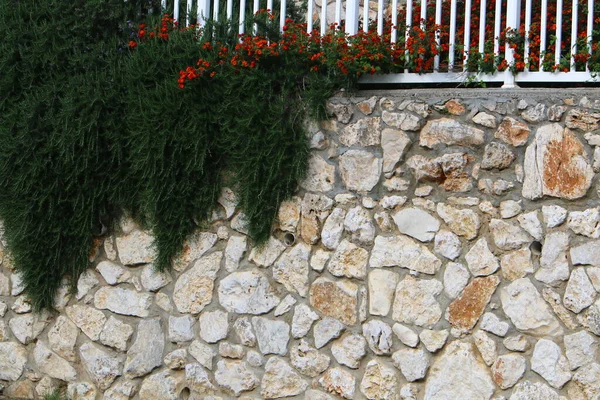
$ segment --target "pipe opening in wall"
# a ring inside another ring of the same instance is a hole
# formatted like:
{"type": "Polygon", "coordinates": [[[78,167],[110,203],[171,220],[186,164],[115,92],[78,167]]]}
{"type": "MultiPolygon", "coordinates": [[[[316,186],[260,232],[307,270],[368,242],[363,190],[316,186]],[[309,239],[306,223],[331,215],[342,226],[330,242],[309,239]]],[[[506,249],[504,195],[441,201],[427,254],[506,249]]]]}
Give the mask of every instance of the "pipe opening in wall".
{"type": "Polygon", "coordinates": [[[288,246],[292,246],[295,242],[296,238],[294,234],[290,233],[286,233],[283,238],[284,244],[288,246]]]}
{"type": "Polygon", "coordinates": [[[190,389],[186,387],[180,393],[178,397],[178,400],[187,400],[190,398],[191,394],[190,389]]]}
{"type": "Polygon", "coordinates": [[[533,241],[530,246],[530,250],[533,254],[537,255],[541,254],[542,249],[542,245],[541,242],[537,241],[533,241]]]}

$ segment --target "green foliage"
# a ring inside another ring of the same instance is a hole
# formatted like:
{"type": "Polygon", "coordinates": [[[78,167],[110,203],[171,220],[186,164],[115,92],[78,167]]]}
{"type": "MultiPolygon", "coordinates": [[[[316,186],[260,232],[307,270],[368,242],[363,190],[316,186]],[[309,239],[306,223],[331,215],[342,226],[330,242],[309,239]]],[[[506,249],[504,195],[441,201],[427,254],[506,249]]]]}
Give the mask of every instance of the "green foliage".
{"type": "Polygon", "coordinates": [[[57,389],[52,392],[44,395],[43,400],[63,400],[67,398],[61,393],[60,389],[57,389]]]}
{"type": "MultiPolygon", "coordinates": [[[[125,210],[154,232],[158,252],[157,269],[168,269],[192,231],[209,220],[222,186],[235,187],[241,210],[246,214],[250,234],[259,244],[268,238],[280,202],[292,194],[305,173],[309,151],[304,127],[307,115],[324,116],[324,104],[335,88],[353,81],[330,74],[307,76],[306,71],[295,69],[293,57],[249,72],[223,74],[210,84],[199,84],[183,90],[177,87],[178,71],[198,61],[201,40],[194,31],[172,31],[168,40],[147,41],[131,51],[127,44],[137,34],[126,21],[140,18],[151,26],[161,22],[138,12],[148,7],[148,1],[98,0],[0,0],[0,93],[7,94],[0,98],[0,218],[4,223],[5,237],[17,271],[23,275],[27,294],[36,310],[52,308],[54,295],[65,276],[73,287],[81,273],[89,266],[95,240],[112,226],[111,220],[125,210]]],[[[223,45],[234,46],[239,40],[227,25],[208,27],[223,45]]],[[[265,24],[260,29],[270,30],[273,38],[279,33],[265,24]]]]}

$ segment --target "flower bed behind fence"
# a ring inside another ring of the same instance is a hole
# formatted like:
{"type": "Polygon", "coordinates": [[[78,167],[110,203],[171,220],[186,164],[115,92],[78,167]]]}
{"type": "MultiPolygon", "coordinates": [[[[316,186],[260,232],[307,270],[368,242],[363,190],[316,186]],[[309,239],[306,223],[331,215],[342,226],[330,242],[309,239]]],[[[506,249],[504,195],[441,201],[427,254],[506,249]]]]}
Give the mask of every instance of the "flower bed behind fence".
{"type": "MultiPolygon", "coordinates": [[[[331,61],[331,56],[336,57],[339,70],[356,73],[412,74],[435,73],[460,73],[465,80],[465,73],[497,75],[499,71],[538,73],[568,72],[572,73],[581,72],[586,74],[572,74],[569,80],[594,78],[600,67],[598,48],[599,31],[595,28],[600,20],[599,7],[590,0],[580,0],[563,4],[561,0],[437,0],[414,2],[409,0],[407,5],[398,6],[395,0],[392,5],[397,11],[396,16],[389,10],[386,17],[381,12],[376,19],[359,19],[351,29],[338,11],[334,22],[328,21],[328,30],[318,29],[327,13],[312,12],[313,7],[309,4],[308,21],[293,22],[281,19],[281,28],[290,29],[292,40],[299,43],[315,70],[331,61]],[[506,47],[507,43],[512,52],[507,59],[506,47]],[[509,6],[519,13],[511,16],[509,6]],[[318,27],[308,31],[313,25],[318,27]],[[511,23],[507,24],[507,15],[511,23]]],[[[251,18],[242,17],[242,13],[224,14],[240,25],[240,32],[251,32],[239,35],[242,43],[255,42],[268,39],[248,22],[251,18]]],[[[190,14],[199,18],[186,17],[188,23],[204,24],[219,19],[217,12],[209,19],[202,18],[203,10],[190,9],[190,14]]],[[[563,74],[550,79],[562,80],[568,75],[563,74]]],[[[216,10],[229,8],[224,1],[216,10]]],[[[263,4],[259,1],[254,1],[254,9],[263,4]]],[[[548,74],[538,74],[543,79],[547,79],[548,74]]],[[[285,9],[285,2],[282,2],[280,12],[285,9]]],[[[274,22],[280,19],[272,15],[274,22]]],[[[338,1],[337,9],[343,5],[338,1]]],[[[350,16],[347,6],[346,17],[350,16]]]]}

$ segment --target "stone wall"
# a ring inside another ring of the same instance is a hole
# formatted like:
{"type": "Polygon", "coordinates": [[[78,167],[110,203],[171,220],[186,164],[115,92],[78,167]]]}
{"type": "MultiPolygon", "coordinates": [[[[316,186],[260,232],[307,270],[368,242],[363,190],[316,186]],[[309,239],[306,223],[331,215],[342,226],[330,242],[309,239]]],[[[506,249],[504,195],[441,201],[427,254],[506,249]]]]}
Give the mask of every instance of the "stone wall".
{"type": "Polygon", "coordinates": [[[58,386],[66,387],[71,399],[249,399],[289,397],[300,399],[597,399],[600,394],[600,367],[597,348],[600,324],[600,211],[595,172],[600,171],[600,101],[587,91],[570,92],[511,90],[361,92],[356,98],[338,97],[331,100],[332,120],[311,126],[312,157],[308,176],[295,197],[281,206],[279,223],[265,248],[256,248],[246,236],[244,216],[235,211],[235,194],[225,189],[210,229],[193,235],[171,273],[154,274],[152,237],[126,218],[98,247],[94,266],[79,281],[76,294],[63,289],[57,298],[58,314],[33,314],[6,254],[0,270],[0,383],[4,396],[34,398],[58,386]]]}

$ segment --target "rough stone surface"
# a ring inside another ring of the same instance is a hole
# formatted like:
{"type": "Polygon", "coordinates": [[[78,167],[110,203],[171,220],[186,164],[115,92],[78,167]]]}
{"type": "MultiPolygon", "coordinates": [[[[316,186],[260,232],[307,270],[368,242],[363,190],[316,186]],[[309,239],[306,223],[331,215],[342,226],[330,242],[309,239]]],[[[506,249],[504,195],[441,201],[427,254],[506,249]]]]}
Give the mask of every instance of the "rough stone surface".
{"type": "Polygon", "coordinates": [[[59,356],[55,353],[51,351],[43,341],[38,340],[33,351],[33,355],[36,363],[40,371],[41,372],[53,378],[65,381],[72,381],[76,380],[77,372],[69,362],[59,356]]]}
{"type": "Polygon", "coordinates": [[[360,390],[365,397],[370,400],[380,399],[383,400],[391,400],[397,398],[397,394],[399,390],[399,381],[394,370],[391,368],[376,360],[371,360],[367,365],[362,379],[360,385],[360,390]]]}
{"type": "Polygon", "coordinates": [[[497,259],[491,251],[490,251],[488,242],[485,238],[481,238],[473,245],[465,257],[469,269],[474,276],[484,276],[492,274],[498,269],[500,265],[497,259]]]}
{"type": "Polygon", "coordinates": [[[287,352],[287,345],[290,338],[290,328],[288,324],[283,321],[276,321],[263,317],[252,317],[252,325],[255,331],[260,351],[264,354],[272,354],[285,355],[287,352]]]}
{"type": "Polygon", "coordinates": [[[399,280],[399,276],[397,273],[383,269],[375,269],[370,272],[368,277],[369,299],[369,313],[373,315],[387,316],[391,307],[395,290],[399,280]]]}
{"type": "Polygon", "coordinates": [[[397,285],[393,309],[392,318],[396,321],[403,323],[413,324],[424,327],[433,325],[439,320],[442,314],[441,307],[436,298],[441,292],[443,287],[442,283],[434,279],[427,280],[423,279],[417,279],[408,275],[397,285]]]}
{"type": "Polygon", "coordinates": [[[9,381],[15,381],[20,378],[27,362],[27,350],[21,345],[14,342],[0,342],[0,380],[9,381]]]}
{"type": "MultiPolygon", "coordinates": [[[[66,276],[56,292],[54,312],[36,312],[25,290],[25,282],[9,251],[0,221],[0,398],[37,398],[61,386],[73,400],[251,399],[284,397],[310,400],[357,399],[423,400],[436,399],[592,400],[600,398],[600,212],[596,174],[600,171],[600,97],[592,90],[530,91],[522,88],[495,96],[492,88],[461,93],[441,90],[413,90],[334,97],[327,104],[331,120],[306,123],[309,149],[307,175],[273,214],[275,219],[267,241],[259,244],[249,236],[249,219],[242,211],[236,186],[222,188],[213,215],[186,239],[169,272],[156,273],[154,235],[125,215],[116,222],[115,231],[94,240],[88,271],[75,278],[72,293],[66,276]]],[[[329,2],[328,13],[334,13],[335,2],[329,2]]]]}
{"type": "Polygon", "coordinates": [[[344,369],[336,367],[328,369],[318,382],[325,391],[336,394],[346,399],[353,399],[355,392],[356,380],[351,373],[344,369]]]}
{"type": "Polygon", "coordinates": [[[250,391],[258,385],[259,380],[244,361],[232,361],[220,360],[217,365],[217,369],[214,376],[217,384],[237,396],[246,391],[250,391]]]}
{"type": "Polygon", "coordinates": [[[564,336],[564,343],[565,351],[571,370],[574,370],[582,366],[593,363],[597,359],[598,345],[598,341],[590,334],[584,331],[581,331],[576,333],[564,336]]]}
{"type": "Polygon", "coordinates": [[[305,180],[301,182],[301,186],[306,190],[320,192],[327,192],[333,189],[335,182],[335,166],[329,164],[321,157],[317,155],[313,155],[309,160],[306,178],[305,180]]]}
{"type": "Polygon", "coordinates": [[[489,302],[499,283],[500,279],[496,276],[488,276],[486,277],[473,279],[465,288],[460,296],[449,305],[447,313],[447,320],[455,327],[462,330],[471,330],[475,325],[489,302]]]}
{"type": "Polygon", "coordinates": [[[103,309],[107,309],[118,314],[145,317],[149,316],[153,298],[150,294],[144,293],[139,293],[134,290],[118,287],[103,287],[98,290],[94,297],[94,304],[96,308],[103,309]]]}
{"type": "Polygon", "coordinates": [[[525,373],[527,364],[526,360],[523,356],[516,354],[509,354],[498,357],[491,369],[494,382],[502,389],[507,389],[513,387],[525,373]]]}
{"type": "Polygon", "coordinates": [[[455,341],[448,345],[442,355],[432,365],[425,387],[425,398],[430,399],[482,399],[489,400],[494,392],[495,386],[485,364],[477,357],[474,345],[466,342],[455,341]]]}
{"type": "Polygon", "coordinates": [[[412,349],[408,348],[396,351],[392,356],[392,360],[394,364],[403,374],[407,381],[412,382],[421,379],[425,377],[430,364],[429,355],[428,357],[427,352],[422,349],[412,349]]]}
{"type": "Polygon", "coordinates": [[[133,378],[139,377],[147,374],[162,364],[162,355],[165,345],[164,334],[162,330],[160,320],[158,319],[147,319],[139,322],[135,340],[128,351],[124,367],[124,372],[128,377],[133,378]]]}
{"type": "Polygon", "coordinates": [[[394,236],[390,237],[384,236],[377,236],[375,239],[375,244],[370,257],[369,264],[372,268],[397,266],[426,274],[435,274],[441,266],[441,261],[429,250],[424,246],[407,237],[401,236],[394,236]]]}
{"type": "Polygon", "coordinates": [[[387,173],[393,171],[396,165],[402,158],[406,150],[411,143],[411,141],[407,134],[400,130],[392,129],[384,129],[381,133],[381,144],[383,151],[383,173],[387,173]]]}
{"type": "Polygon", "coordinates": [[[492,219],[489,224],[490,229],[494,243],[499,249],[507,251],[508,250],[514,250],[520,248],[531,241],[530,237],[517,225],[503,220],[496,219],[492,219]]]}
{"type": "Polygon", "coordinates": [[[529,248],[524,248],[504,254],[500,259],[501,271],[503,277],[510,281],[525,277],[525,276],[534,272],[534,266],[532,262],[532,255],[529,248]]]}
{"type": "Polygon", "coordinates": [[[355,284],[349,281],[332,281],[325,278],[318,278],[312,285],[310,291],[310,303],[315,309],[328,316],[338,319],[343,323],[350,325],[354,324],[357,319],[357,308],[358,300],[357,296],[358,288],[355,284]]]}
{"type": "Polygon", "coordinates": [[[310,346],[308,342],[304,339],[301,339],[299,343],[291,348],[290,353],[291,365],[303,374],[313,378],[317,376],[328,368],[330,364],[330,357],[327,355],[310,346]]]}
{"type": "MultiPolygon", "coordinates": [[[[181,382],[181,378],[179,378],[172,372],[168,370],[164,370],[151,375],[143,380],[140,388],[139,395],[140,399],[147,399],[176,400],[178,396],[178,387],[181,382]]],[[[93,400],[96,397],[92,397],[93,400]]]]}
{"type": "Polygon", "coordinates": [[[456,119],[442,118],[437,120],[429,121],[421,130],[419,140],[419,144],[424,147],[433,148],[440,144],[444,144],[448,146],[455,145],[470,147],[478,146],[484,143],[484,131],[459,122],[456,119]]]}
{"type": "Polygon", "coordinates": [[[569,265],[567,257],[567,252],[569,248],[569,236],[566,232],[557,231],[555,232],[550,232],[545,238],[542,249],[540,260],[540,267],[536,273],[535,278],[540,281],[551,285],[555,285],[562,281],[569,279],[569,265]]]}
{"type": "Polygon", "coordinates": [[[120,262],[126,265],[131,265],[151,263],[156,256],[156,251],[153,244],[154,238],[147,232],[138,230],[134,230],[128,234],[116,238],[116,245],[118,250],[120,262]]]}
{"type": "Polygon", "coordinates": [[[359,368],[360,360],[365,356],[366,352],[367,343],[364,337],[358,334],[348,334],[334,342],[331,348],[332,354],[338,363],[342,364],[354,369],[359,368]]]}
{"type": "Polygon", "coordinates": [[[370,349],[377,355],[391,354],[392,344],[392,330],[390,326],[381,320],[371,320],[362,325],[362,334],[366,339],[370,349]]]}
{"type": "Polygon", "coordinates": [[[575,313],[579,313],[584,309],[591,305],[596,297],[596,292],[583,267],[581,267],[573,270],[567,285],[564,296],[563,303],[566,308],[575,313]]]}
{"type": "Polygon", "coordinates": [[[328,271],[333,275],[339,277],[357,278],[361,279],[365,277],[367,272],[368,255],[369,255],[368,251],[344,239],[340,244],[332,256],[327,267],[328,271]]]}
{"type": "Polygon", "coordinates": [[[227,311],[242,314],[260,314],[265,313],[276,307],[280,301],[266,276],[256,269],[237,272],[235,272],[221,280],[218,288],[219,302],[227,311]]]}
{"type": "Polygon", "coordinates": [[[206,311],[200,314],[199,321],[199,337],[208,343],[216,343],[226,337],[229,330],[228,317],[228,313],[218,310],[213,311],[206,311]]]}
{"type": "Polygon", "coordinates": [[[119,350],[124,351],[127,349],[127,343],[134,330],[132,326],[112,316],[110,316],[103,328],[99,338],[101,343],[119,350]]]}
{"type": "Polygon", "coordinates": [[[339,166],[342,179],[345,185],[348,190],[362,191],[369,192],[379,181],[382,168],[382,160],[367,152],[360,150],[349,150],[340,157],[339,166]]]}
{"type": "Polygon", "coordinates": [[[515,326],[518,329],[522,332],[534,335],[560,335],[563,331],[558,321],[535,287],[528,278],[521,278],[513,282],[500,290],[500,296],[504,312],[515,326]]]}
{"type": "Polygon", "coordinates": [[[324,318],[317,322],[313,330],[315,345],[317,349],[321,348],[333,339],[338,338],[345,327],[341,322],[336,319],[332,318],[324,318]]]}
{"type": "Polygon", "coordinates": [[[477,214],[473,211],[469,209],[458,209],[439,202],[436,209],[438,214],[448,226],[452,232],[469,240],[476,238],[480,227],[480,220],[477,214]]]}
{"type": "Polygon", "coordinates": [[[434,248],[434,252],[450,260],[454,260],[460,255],[462,247],[460,240],[457,235],[449,231],[445,230],[440,230],[435,236],[434,248]]]}
{"type": "Polygon", "coordinates": [[[531,369],[542,377],[553,387],[559,389],[572,378],[570,371],[568,359],[563,355],[559,346],[551,340],[541,339],[536,343],[531,360],[531,369]]]}
{"type": "Polygon", "coordinates": [[[277,357],[271,357],[265,365],[265,372],[261,381],[261,394],[265,399],[269,399],[293,396],[302,393],[308,387],[308,383],[285,361],[281,358],[277,357]]]}
{"type": "Polygon", "coordinates": [[[543,196],[549,196],[567,199],[575,199],[583,197],[589,189],[594,174],[586,152],[579,140],[572,131],[556,123],[542,126],[537,131],[533,142],[526,148],[524,165],[525,173],[522,195],[528,199],[537,199],[543,196]]]}
{"type": "Polygon", "coordinates": [[[495,133],[495,137],[500,139],[506,143],[515,146],[522,146],[527,143],[528,138],[531,132],[531,130],[528,125],[517,120],[511,117],[505,117],[495,133]]]}
{"type": "Polygon", "coordinates": [[[74,305],[66,308],[66,314],[77,327],[93,341],[98,340],[106,321],[106,318],[102,312],[91,307],[83,305],[74,305]]]}
{"type": "Polygon", "coordinates": [[[102,390],[108,389],[116,378],[121,375],[122,367],[122,357],[118,357],[99,347],[89,343],[86,343],[80,347],[79,352],[83,364],[98,387],[102,390]]]}

